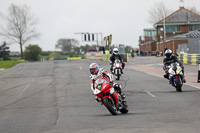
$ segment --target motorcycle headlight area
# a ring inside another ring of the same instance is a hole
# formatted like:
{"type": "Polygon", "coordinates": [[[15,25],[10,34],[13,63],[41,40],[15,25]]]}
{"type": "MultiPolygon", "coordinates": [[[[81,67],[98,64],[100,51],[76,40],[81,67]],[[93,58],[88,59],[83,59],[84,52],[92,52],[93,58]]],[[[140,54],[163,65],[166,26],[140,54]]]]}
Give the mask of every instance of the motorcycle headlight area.
{"type": "Polygon", "coordinates": [[[95,89],[93,93],[95,95],[100,93],[101,91],[97,89],[95,89]]]}
{"type": "Polygon", "coordinates": [[[114,88],[111,88],[110,90],[110,94],[113,94],[114,92],[114,88]]]}
{"type": "Polygon", "coordinates": [[[170,74],[175,75],[175,71],[171,69],[169,71],[170,74]]]}
{"type": "Polygon", "coordinates": [[[181,71],[181,69],[177,69],[176,72],[178,75],[181,71]]]}

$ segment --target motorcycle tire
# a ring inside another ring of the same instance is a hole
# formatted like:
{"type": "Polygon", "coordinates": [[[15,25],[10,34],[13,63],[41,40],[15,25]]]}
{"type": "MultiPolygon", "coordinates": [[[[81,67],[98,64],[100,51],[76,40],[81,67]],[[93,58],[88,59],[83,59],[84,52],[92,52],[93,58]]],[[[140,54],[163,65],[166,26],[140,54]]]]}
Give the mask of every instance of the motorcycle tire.
{"type": "Polygon", "coordinates": [[[115,80],[120,80],[119,70],[117,70],[117,79],[115,80]]]}
{"type": "Polygon", "coordinates": [[[181,92],[182,92],[182,84],[180,82],[179,78],[177,76],[176,81],[176,91],[181,92]]]}
{"type": "Polygon", "coordinates": [[[104,98],[103,101],[105,105],[109,112],[113,115],[117,115],[117,109],[115,105],[114,101],[111,96],[111,100],[107,97],[108,98],[104,98]]]}
{"type": "Polygon", "coordinates": [[[128,111],[128,106],[126,102],[124,101],[123,105],[124,107],[119,111],[123,114],[124,114],[128,113],[129,109],[128,111]]]}

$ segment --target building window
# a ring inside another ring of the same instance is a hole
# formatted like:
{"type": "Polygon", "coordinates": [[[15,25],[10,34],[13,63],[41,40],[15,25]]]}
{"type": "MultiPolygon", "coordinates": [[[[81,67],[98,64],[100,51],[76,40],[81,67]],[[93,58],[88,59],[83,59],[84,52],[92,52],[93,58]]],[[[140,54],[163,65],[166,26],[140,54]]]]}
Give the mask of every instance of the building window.
{"type": "Polygon", "coordinates": [[[194,25],[194,30],[196,30],[200,29],[200,25],[194,25]]]}
{"type": "Polygon", "coordinates": [[[150,37],[151,37],[151,31],[145,31],[145,36],[150,37]]]}
{"type": "Polygon", "coordinates": [[[194,29],[193,25],[189,25],[189,31],[193,31],[194,29]]]}
{"type": "Polygon", "coordinates": [[[176,25],[176,30],[177,32],[181,32],[181,26],[179,24],[177,27],[176,25]]]}
{"type": "Polygon", "coordinates": [[[166,34],[167,33],[171,33],[176,32],[176,26],[172,25],[168,26],[167,24],[165,27],[166,34]]]}

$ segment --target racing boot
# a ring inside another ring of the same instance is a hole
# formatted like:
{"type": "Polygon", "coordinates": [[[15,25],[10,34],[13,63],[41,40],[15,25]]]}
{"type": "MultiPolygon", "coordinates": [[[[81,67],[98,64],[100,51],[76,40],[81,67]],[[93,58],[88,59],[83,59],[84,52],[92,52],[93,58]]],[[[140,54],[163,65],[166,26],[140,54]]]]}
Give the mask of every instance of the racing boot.
{"type": "Polygon", "coordinates": [[[186,83],[185,76],[183,78],[183,83],[186,83]]]}
{"type": "Polygon", "coordinates": [[[121,71],[121,74],[125,74],[123,72],[123,68],[121,71]]]}
{"type": "Polygon", "coordinates": [[[125,94],[121,92],[120,94],[123,100],[127,97],[126,96],[125,94]]]}
{"type": "Polygon", "coordinates": [[[163,75],[164,78],[169,79],[169,78],[168,74],[163,75]]]}

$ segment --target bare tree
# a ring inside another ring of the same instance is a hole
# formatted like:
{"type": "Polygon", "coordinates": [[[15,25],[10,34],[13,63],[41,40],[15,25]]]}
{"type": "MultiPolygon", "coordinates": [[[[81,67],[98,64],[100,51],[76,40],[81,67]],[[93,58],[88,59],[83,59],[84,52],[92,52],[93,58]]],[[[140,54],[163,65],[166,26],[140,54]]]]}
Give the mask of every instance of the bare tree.
{"type": "Polygon", "coordinates": [[[57,42],[56,46],[55,47],[62,50],[63,53],[70,53],[68,52],[73,51],[73,48],[77,47],[79,45],[79,41],[74,39],[59,39],[57,42]]]}
{"type": "Polygon", "coordinates": [[[5,28],[1,27],[1,35],[11,40],[13,44],[14,43],[18,43],[20,46],[21,54],[21,58],[24,59],[23,51],[23,47],[22,46],[27,42],[34,38],[35,38],[39,37],[39,33],[37,33],[35,29],[35,26],[38,22],[38,18],[37,20],[31,12],[30,13],[30,8],[29,8],[25,5],[21,6],[17,6],[13,4],[9,7],[8,14],[9,15],[0,14],[0,16],[7,24],[7,28],[5,28]]]}
{"type": "Polygon", "coordinates": [[[196,7],[188,7],[187,9],[199,15],[200,15],[200,12],[196,10],[196,7]]]}
{"type": "Polygon", "coordinates": [[[156,2],[154,6],[149,10],[149,17],[148,19],[149,23],[153,24],[157,22],[158,22],[163,19],[171,13],[173,12],[168,9],[167,8],[164,4],[165,3],[160,2],[156,2]]]}

